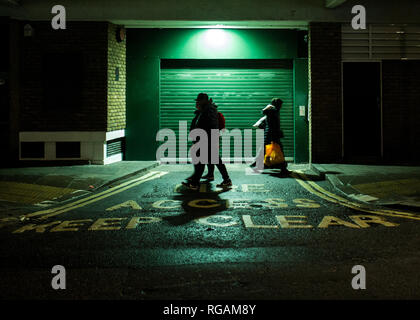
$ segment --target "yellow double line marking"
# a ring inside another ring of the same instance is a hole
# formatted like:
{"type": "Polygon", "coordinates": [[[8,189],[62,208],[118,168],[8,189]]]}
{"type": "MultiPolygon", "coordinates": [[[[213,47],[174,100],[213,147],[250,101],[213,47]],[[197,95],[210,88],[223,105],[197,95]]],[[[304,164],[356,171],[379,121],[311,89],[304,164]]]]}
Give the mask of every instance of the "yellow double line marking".
{"type": "Polygon", "coordinates": [[[311,193],[316,195],[327,201],[335,203],[352,209],[375,214],[380,215],[411,219],[416,220],[420,220],[419,216],[411,213],[399,211],[384,209],[372,209],[358,203],[349,201],[349,200],[332,193],[324,189],[314,182],[309,180],[306,175],[300,172],[295,171],[292,175],[301,186],[311,193]]]}
{"type": "Polygon", "coordinates": [[[164,175],[168,174],[168,172],[153,171],[136,179],[131,180],[121,184],[115,187],[73,202],[67,204],[59,207],[43,210],[35,212],[25,215],[26,218],[39,217],[39,219],[46,219],[50,217],[58,215],[65,212],[79,208],[98,201],[116,194],[143,183],[160,177],[164,175]]]}

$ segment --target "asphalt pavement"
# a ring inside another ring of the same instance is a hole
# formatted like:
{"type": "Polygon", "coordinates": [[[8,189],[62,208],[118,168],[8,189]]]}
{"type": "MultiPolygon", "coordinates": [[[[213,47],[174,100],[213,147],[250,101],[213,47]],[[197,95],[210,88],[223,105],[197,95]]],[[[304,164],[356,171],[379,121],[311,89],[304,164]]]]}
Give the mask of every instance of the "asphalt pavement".
{"type": "Polygon", "coordinates": [[[418,271],[420,264],[418,225],[420,221],[420,212],[385,207],[343,196],[309,165],[289,166],[293,173],[285,178],[274,169],[255,174],[245,165],[227,165],[233,182],[233,188],[223,189],[215,187],[221,178],[216,169],[216,181],[201,184],[200,191],[187,190],[180,184],[191,172],[191,165],[161,165],[94,190],[81,197],[71,198],[43,207],[32,205],[22,208],[20,213],[23,218],[3,225],[0,231],[0,245],[2,256],[0,266],[3,276],[0,293],[3,299],[175,299],[414,299],[420,298],[420,278],[418,271]],[[57,264],[66,268],[66,290],[56,290],[51,287],[52,269],[57,264]],[[365,288],[354,289],[352,282],[357,273],[351,273],[355,266],[362,266],[366,276],[365,288]]]}

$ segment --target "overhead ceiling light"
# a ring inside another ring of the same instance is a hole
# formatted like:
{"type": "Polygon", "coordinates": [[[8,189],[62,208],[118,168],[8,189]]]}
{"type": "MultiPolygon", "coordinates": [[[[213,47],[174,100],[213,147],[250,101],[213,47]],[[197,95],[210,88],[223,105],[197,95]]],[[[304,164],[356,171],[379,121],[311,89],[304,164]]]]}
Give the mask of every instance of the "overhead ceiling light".
{"type": "Polygon", "coordinates": [[[204,39],[206,44],[211,47],[223,47],[227,42],[227,32],[222,29],[210,29],[205,31],[204,39]]]}

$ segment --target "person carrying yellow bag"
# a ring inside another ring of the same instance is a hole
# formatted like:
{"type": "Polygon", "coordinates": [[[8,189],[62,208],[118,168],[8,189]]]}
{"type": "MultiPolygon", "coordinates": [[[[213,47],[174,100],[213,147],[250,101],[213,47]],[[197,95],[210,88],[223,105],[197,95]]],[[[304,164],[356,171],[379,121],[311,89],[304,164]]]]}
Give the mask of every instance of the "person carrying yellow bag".
{"type": "MultiPolygon", "coordinates": [[[[273,98],[270,104],[265,107],[262,111],[265,119],[262,118],[261,124],[258,125],[259,128],[264,128],[264,146],[259,152],[265,152],[264,161],[264,168],[280,168],[282,175],[286,175],[290,173],[287,169],[287,163],[284,156],[283,146],[280,140],[283,136],[283,132],[280,128],[280,118],[279,113],[282,106],[283,102],[280,98],[273,98]]],[[[254,162],[251,166],[255,166],[254,162]]]]}

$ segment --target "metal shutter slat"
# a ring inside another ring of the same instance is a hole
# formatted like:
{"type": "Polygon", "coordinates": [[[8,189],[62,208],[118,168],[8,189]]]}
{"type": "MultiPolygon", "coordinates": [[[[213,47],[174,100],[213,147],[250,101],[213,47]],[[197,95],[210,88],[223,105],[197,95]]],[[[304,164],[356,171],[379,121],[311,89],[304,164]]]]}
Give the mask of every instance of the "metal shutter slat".
{"type": "MultiPolygon", "coordinates": [[[[178,121],[188,121],[188,128],[192,119],[195,108],[194,100],[199,92],[207,92],[217,105],[226,118],[226,129],[251,129],[253,124],[262,116],[261,111],[274,97],[279,97],[285,102],[281,111],[281,127],[286,137],[282,139],[287,157],[293,157],[294,150],[293,94],[293,71],[291,61],[245,61],[241,64],[237,61],[232,62],[233,67],[228,68],[229,62],[225,61],[221,63],[213,61],[209,62],[197,61],[166,61],[162,63],[160,89],[160,129],[169,128],[173,130],[178,134],[178,121]],[[224,68],[216,67],[210,68],[212,64],[222,64],[224,68]],[[182,62],[187,68],[182,69],[182,62]]],[[[233,145],[231,145],[231,156],[233,156],[233,145]]]]}

